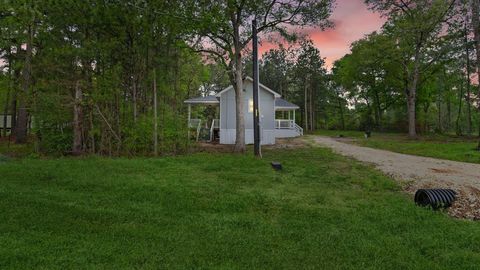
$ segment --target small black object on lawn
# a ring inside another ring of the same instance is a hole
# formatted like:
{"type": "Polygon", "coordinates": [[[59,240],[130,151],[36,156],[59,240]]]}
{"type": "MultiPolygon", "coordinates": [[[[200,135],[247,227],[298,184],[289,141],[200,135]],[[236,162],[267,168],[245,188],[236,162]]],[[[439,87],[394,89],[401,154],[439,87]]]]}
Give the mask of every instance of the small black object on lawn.
{"type": "Polygon", "coordinates": [[[370,138],[371,136],[371,131],[365,131],[365,138],[370,138]]]}
{"type": "Polygon", "coordinates": [[[271,162],[271,164],[272,168],[278,171],[278,170],[282,170],[282,167],[281,163],[277,162],[271,162]]]}
{"type": "Polygon", "coordinates": [[[415,194],[415,204],[422,206],[431,206],[433,209],[446,208],[450,207],[456,198],[456,192],[450,189],[419,189],[415,194]]]}

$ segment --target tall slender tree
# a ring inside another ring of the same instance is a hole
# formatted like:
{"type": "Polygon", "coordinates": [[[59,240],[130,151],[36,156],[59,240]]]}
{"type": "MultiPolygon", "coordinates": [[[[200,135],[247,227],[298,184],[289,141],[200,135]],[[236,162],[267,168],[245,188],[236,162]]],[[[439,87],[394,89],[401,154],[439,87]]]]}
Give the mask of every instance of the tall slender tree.
{"type": "Polygon", "coordinates": [[[251,30],[251,22],[255,17],[258,22],[258,34],[275,32],[290,38],[294,34],[289,26],[318,26],[322,28],[332,25],[328,20],[333,7],[333,0],[297,0],[289,1],[265,0],[229,0],[227,1],[214,1],[196,2],[194,11],[195,17],[194,21],[202,27],[197,34],[198,39],[196,43],[199,51],[209,55],[228,70],[230,82],[234,86],[236,101],[236,135],[235,152],[245,152],[245,129],[243,83],[244,76],[243,61],[245,50],[252,39],[251,30]]]}

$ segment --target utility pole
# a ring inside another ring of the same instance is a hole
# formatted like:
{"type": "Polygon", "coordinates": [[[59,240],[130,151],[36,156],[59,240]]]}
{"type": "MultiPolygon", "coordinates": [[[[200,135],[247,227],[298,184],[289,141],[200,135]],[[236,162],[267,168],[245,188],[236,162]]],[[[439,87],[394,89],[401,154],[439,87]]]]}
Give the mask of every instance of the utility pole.
{"type": "Polygon", "coordinates": [[[259,79],[258,56],[258,48],[257,27],[257,23],[255,18],[252,22],[252,31],[253,39],[252,37],[253,49],[253,118],[254,140],[254,155],[261,158],[260,132],[259,109],[259,79]]]}

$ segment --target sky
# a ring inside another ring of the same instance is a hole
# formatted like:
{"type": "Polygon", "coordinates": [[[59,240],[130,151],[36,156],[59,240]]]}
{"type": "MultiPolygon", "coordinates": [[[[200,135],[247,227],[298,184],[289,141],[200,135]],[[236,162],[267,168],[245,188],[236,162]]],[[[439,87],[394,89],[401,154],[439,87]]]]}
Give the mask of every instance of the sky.
{"type": "MultiPolygon", "coordinates": [[[[350,52],[350,44],[368,34],[381,28],[385,21],[380,15],[369,10],[362,0],[337,0],[335,8],[331,16],[331,20],[335,23],[335,27],[324,31],[315,28],[305,29],[302,32],[308,35],[313,41],[316,47],[320,50],[321,56],[326,58],[326,64],[328,68],[332,67],[333,62],[350,52]]],[[[266,42],[262,42],[260,49],[260,54],[269,50],[278,46],[266,42]]]]}

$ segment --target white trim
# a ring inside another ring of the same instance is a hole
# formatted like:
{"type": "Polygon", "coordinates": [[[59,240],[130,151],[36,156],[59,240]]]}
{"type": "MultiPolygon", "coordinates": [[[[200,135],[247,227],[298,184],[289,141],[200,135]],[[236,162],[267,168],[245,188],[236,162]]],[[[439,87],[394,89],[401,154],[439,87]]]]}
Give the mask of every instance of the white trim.
{"type": "MultiPolygon", "coordinates": [[[[264,85],[260,83],[259,82],[259,87],[264,88],[262,89],[266,90],[274,95],[275,98],[280,98],[281,96],[280,94],[271,89],[264,85]]],[[[229,91],[233,89],[233,86],[231,85],[228,87],[216,94],[217,97],[220,97],[224,92],[229,91]]],[[[251,81],[253,84],[253,79],[250,77],[248,76],[244,79],[251,81]]]]}
{"type": "MultiPolygon", "coordinates": [[[[226,105],[221,106],[223,105],[222,104],[221,100],[219,100],[219,122],[220,120],[219,126],[219,130],[223,129],[222,128],[222,107],[223,107],[226,105]]],[[[219,137],[221,137],[222,136],[220,130],[219,133],[219,137]]],[[[223,108],[223,110],[224,109],[226,108],[223,108]]]]}

